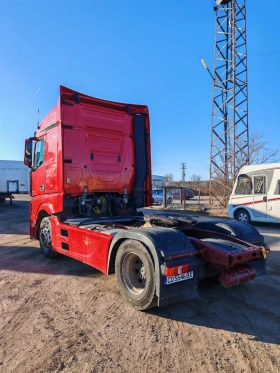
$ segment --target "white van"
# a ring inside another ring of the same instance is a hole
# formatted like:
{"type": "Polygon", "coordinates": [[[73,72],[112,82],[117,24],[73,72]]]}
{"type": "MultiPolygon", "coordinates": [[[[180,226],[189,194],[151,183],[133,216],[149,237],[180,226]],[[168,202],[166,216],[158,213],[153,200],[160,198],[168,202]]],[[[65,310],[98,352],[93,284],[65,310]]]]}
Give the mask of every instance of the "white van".
{"type": "Polygon", "coordinates": [[[229,200],[228,211],[231,218],[234,218],[242,222],[246,222],[250,223],[252,221],[280,223],[280,163],[270,163],[272,164],[250,165],[244,166],[239,173],[229,200]]]}

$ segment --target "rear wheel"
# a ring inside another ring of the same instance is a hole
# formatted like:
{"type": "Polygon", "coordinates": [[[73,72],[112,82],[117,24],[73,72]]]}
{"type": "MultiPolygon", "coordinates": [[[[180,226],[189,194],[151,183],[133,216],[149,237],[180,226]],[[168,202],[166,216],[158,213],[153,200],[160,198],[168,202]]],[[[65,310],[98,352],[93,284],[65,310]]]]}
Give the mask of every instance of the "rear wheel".
{"type": "Polygon", "coordinates": [[[0,201],[1,204],[5,202],[5,197],[2,197],[1,196],[0,201]]]}
{"type": "Polygon", "coordinates": [[[241,221],[239,222],[249,223],[251,222],[251,218],[249,213],[244,209],[240,210],[239,210],[236,215],[236,220],[241,221]]]}
{"type": "Polygon", "coordinates": [[[52,242],[51,227],[50,218],[46,217],[42,219],[40,226],[39,236],[40,246],[42,252],[45,257],[50,258],[58,257],[59,255],[60,254],[52,250],[52,242]]]}
{"type": "Polygon", "coordinates": [[[145,310],[153,307],[157,305],[157,299],[156,295],[154,267],[151,256],[145,247],[141,242],[134,240],[125,240],[120,246],[117,253],[115,263],[115,270],[118,286],[126,302],[138,310],[145,310]]]}

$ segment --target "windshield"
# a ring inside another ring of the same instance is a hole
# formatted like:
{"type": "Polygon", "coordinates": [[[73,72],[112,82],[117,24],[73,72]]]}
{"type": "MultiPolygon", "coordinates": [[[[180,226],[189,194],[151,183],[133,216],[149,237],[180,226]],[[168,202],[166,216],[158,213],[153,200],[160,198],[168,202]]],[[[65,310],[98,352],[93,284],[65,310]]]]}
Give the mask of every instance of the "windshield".
{"type": "Polygon", "coordinates": [[[238,179],[237,185],[235,190],[235,194],[252,194],[252,180],[250,176],[243,174],[239,176],[238,179]]]}
{"type": "Polygon", "coordinates": [[[163,194],[163,191],[161,190],[152,190],[153,195],[154,194],[158,194],[157,195],[163,194]]]}

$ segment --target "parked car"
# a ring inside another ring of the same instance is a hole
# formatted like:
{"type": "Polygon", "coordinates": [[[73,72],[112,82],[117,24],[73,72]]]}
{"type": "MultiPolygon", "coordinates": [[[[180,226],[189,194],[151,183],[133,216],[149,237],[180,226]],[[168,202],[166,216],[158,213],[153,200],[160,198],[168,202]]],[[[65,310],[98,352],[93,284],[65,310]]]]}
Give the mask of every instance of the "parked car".
{"type": "MultiPolygon", "coordinates": [[[[153,204],[155,203],[162,204],[163,202],[163,190],[161,189],[152,189],[152,198],[153,204]]],[[[167,203],[171,203],[172,201],[172,196],[171,194],[167,192],[166,196],[167,200],[167,203]]]]}
{"type": "Polygon", "coordinates": [[[185,197],[187,200],[193,198],[194,196],[194,191],[190,189],[183,189],[185,188],[179,189],[181,188],[177,189],[173,188],[169,191],[171,191],[171,197],[175,200],[180,200],[181,198],[181,192],[183,196],[185,192],[185,197]]]}
{"type": "Polygon", "coordinates": [[[194,191],[190,189],[186,189],[185,191],[185,195],[187,200],[193,198],[194,196],[194,191]]]}

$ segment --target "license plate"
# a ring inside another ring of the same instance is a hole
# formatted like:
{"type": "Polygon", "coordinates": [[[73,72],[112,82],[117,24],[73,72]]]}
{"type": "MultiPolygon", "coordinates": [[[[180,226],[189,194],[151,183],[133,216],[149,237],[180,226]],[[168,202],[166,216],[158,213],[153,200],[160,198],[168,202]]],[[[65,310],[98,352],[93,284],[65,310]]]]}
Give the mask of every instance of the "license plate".
{"type": "Polygon", "coordinates": [[[174,276],[165,276],[164,279],[164,285],[168,285],[183,281],[188,280],[193,278],[193,271],[192,271],[185,273],[176,275],[174,276]]]}

